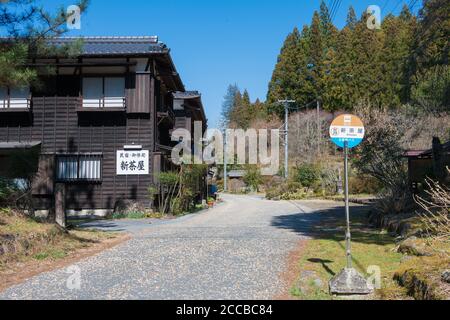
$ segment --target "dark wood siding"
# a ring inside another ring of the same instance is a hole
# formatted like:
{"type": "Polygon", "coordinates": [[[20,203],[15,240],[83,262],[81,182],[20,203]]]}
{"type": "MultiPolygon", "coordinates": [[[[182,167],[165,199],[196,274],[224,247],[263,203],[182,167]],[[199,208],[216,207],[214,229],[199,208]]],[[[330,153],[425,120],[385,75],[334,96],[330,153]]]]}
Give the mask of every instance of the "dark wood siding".
{"type": "Polygon", "coordinates": [[[76,112],[81,105],[81,99],[77,97],[33,97],[32,102],[32,112],[19,115],[0,113],[0,142],[17,141],[41,141],[41,166],[39,170],[42,174],[38,182],[41,188],[34,188],[37,209],[47,209],[53,202],[51,195],[54,185],[53,178],[54,170],[49,168],[51,160],[56,154],[102,153],[102,181],[97,183],[68,183],[66,190],[66,208],[75,210],[84,209],[113,209],[117,199],[134,199],[150,206],[150,201],[147,194],[148,187],[153,181],[153,175],[137,176],[116,176],[116,151],[130,144],[142,145],[144,150],[150,150],[150,173],[154,172],[152,162],[153,158],[152,153],[155,149],[155,129],[154,92],[152,88],[152,80],[149,74],[137,74],[136,79],[136,86],[132,90],[128,87],[127,100],[127,108],[129,112],[76,112]]]}
{"type": "Polygon", "coordinates": [[[146,113],[146,114],[150,113],[151,107],[151,101],[150,97],[151,93],[151,75],[148,73],[138,73],[128,77],[127,92],[127,113],[146,113]]]}

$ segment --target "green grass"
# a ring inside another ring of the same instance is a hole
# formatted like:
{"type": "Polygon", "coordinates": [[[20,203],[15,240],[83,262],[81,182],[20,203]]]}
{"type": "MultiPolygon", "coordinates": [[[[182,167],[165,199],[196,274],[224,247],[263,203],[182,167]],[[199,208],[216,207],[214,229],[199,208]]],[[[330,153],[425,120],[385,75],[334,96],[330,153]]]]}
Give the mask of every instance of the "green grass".
{"type": "Polygon", "coordinates": [[[140,219],[144,219],[148,217],[146,213],[142,212],[130,212],[125,214],[119,213],[117,213],[113,214],[111,218],[115,220],[120,219],[136,219],[134,220],[140,219]]]}
{"type": "Polygon", "coordinates": [[[56,260],[64,258],[71,253],[79,249],[85,248],[108,239],[116,237],[115,233],[103,232],[92,230],[77,230],[76,228],[66,232],[52,224],[38,222],[32,219],[13,214],[11,210],[0,209],[0,239],[2,242],[4,252],[0,256],[0,279],[2,271],[6,271],[19,262],[26,262],[30,260],[42,261],[45,260],[56,260]]]}
{"type": "MultiPolygon", "coordinates": [[[[328,291],[328,281],[346,265],[344,219],[328,219],[317,227],[315,238],[307,242],[306,247],[299,262],[299,268],[301,272],[296,283],[292,287],[291,293],[295,298],[320,300],[337,298],[330,295],[328,291]]],[[[378,266],[381,271],[382,288],[376,292],[377,297],[393,299],[406,297],[403,289],[399,287],[393,279],[395,272],[401,265],[402,254],[397,253],[395,239],[386,233],[374,229],[370,229],[365,226],[366,211],[352,208],[352,247],[353,267],[368,277],[367,271],[369,266],[378,266]]]]}

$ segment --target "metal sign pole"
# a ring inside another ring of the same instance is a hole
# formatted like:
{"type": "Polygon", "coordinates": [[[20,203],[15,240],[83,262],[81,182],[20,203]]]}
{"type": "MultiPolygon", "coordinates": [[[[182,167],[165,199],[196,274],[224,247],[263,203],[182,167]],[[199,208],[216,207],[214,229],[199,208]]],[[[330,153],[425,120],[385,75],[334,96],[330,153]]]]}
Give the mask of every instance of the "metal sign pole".
{"type": "Polygon", "coordinates": [[[228,133],[226,128],[225,130],[224,149],[224,185],[223,183],[224,192],[226,192],[228,191],[227,178],[228,173],[227,170],[228,160],[227,155],[228,155],[227,151],[228,145],[228,133]]]}
{"type": "Polygon", "coordinates": [[[333,142],[339,147],[344,149],[344,171],[345,187],[344,185],[345,201],[346,229],[345,239],[346,243],[346,267],[344,268],[330,280],[329,286],[331,294],[370,294],[373,290],[369,286],[367,281],[361,273],[352,267],[351,241],[350,218],[349,195],[349,149],[354,147],[361,143],[364,137],[364,126],[361,120],[355,116],[346,114],[338,117],[333,121],[330,127],[330,135],[333,142]]]}
{"type": "Polygon", "coordinates": [[[285,179],[288,179],[289,177],[289,130],[289,106],[287,101],[285,104],[285,171],[284,176],[285,174],[285,179]]]}
{"type": "Polygon", "coordinates": [[[350,221],[349,198],[349,190],[348,175],[349,177],[348,170],[348,155],[349,151],[348,145],[348,141],[346,141],[344,147],[345,163],[344,167],[345,173],[345,201],[346,221],[347,225],[346,236],[346,248],[347,264],[347,268],[350,269],[352,268],[351,244],[351,242],[350,221]]]}

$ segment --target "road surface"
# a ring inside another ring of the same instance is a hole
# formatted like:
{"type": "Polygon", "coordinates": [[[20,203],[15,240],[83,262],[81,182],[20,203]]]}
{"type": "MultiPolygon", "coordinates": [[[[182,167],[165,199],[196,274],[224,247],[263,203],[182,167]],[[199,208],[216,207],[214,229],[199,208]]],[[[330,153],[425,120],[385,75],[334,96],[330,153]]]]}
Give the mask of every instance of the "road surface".
{"type": "Polygon", "coordinates": [[[0,299],[180,299],[272,299],[281,293],[285,288],[280,276],[285,269],[289,252],[294,250],[299,241],[308,237],[309,226],[317,221],[320,215],[305,206],[291,202],[273,202],[254,196],[223,195],[225,202],[215,208],[199,214],[191,215],[167,222],[149,223],[145,221],[123,222],[99,222],[97,226],[109,230],[129,231],[133,238],[125,243],[79,262],[69,273],[67,268],[46,273],[37,276],[0,294],[0,299]]]}

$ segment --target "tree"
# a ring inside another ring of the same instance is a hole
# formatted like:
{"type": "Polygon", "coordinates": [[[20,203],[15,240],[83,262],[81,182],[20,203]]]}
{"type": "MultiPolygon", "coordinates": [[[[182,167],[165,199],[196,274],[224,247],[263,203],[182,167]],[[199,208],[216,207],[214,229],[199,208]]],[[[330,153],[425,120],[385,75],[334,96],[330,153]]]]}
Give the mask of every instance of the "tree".
{"type": "Polygon", "coordinates": [[[322,0],[319,12],[314,12],[311,23],[303,28],[301,33],[296,28],[288,35],[283,44],[269,84],[267,99],[267,113],[284,117],[283,106],[277,102],[287,98],[296,100],[298,105],[304,105],[320,97],[323,102],[323,108],[328,111],[350,110],[361,104],[369,104],[375,108],[395,109],[404,104],[413,104],[416,108],[434,111],[449,110],[450,90],[448,62],[450,53],[450,4],[444,0],[425,0],[418,17],[414,16],[405,4],[399,16],[389,15],[382,21],[381,29],[371,29],[367,28],[368,13],[364,12],[358,20],[353,6],[349,8],[345,27],[340,31],[333,25],[328,7],[322,0]]]}
{"type": "Polygon", "coordinates": [[[357,19],[356,14],[354,10],[353,6],[350,6],[348,12],[346,20],[346,27],[350,29],[350,30],[354,30],[354,29],[356,25],[358,20],[357,19]]]}
{"type": "Polygon", "coordinates": [[[269,89],[267,98],[271,112],[277,113],[281,116],[284,109],[276,102],[287,97],[291,99],[296,99],[296,91],[301,80],[301,76],[302,64],[307,63],[304,54],[299,45],[299,43],[301,36],[298,29],[295,27],[285,40],[282,48],[278,57],[276,65],[269,85],[269,89]]]}
{"type": "MultiPolygon", "coordinates": [[[[37,77],[36,70],[26,66],[26,61],[32,56],[49,52],[57,52],[61,54],[67,54],[74,51],[70,46],[57,48],[48,46],[47,39],[59,36],[67,32],[67,21],[71,16],[64,8],[58,9],[55,13],[51,13],[43,8],[37,0],[11,0],[2,2],[0,9],[0,30],[2,34],[7,36],[10,40],[3,40],[0,49],[0,86],[9,86],[20,87],[28,85],[36,81],[37,77]]],[[[82,13],[87,9],[88,0],[80,0],[76,5],[78,5],[82,13]]]]}
{"type": "MultiPolygon", "coordinates": [[[[60,47],[50,46],[48,42],[49,38],[57,37],[67,32],[67,21],[71,18],[72,13],[68,14],[64,8],[59,9],[55,13],[51,13],[43,8],[37,0],[11,0],[7,1],[2,1],[0,5],[0,31],[6,38],[0,40],[0,87],[14,87],[19,88],[37,84],[37,71],[32,67],[26,65],[32,58],[49,53],[53,55],[67,56],[72,53],[75,53],[80,44],[79,42],[74,46],[64,46],[60,47]]],[[[27,183],[28,185],[14,201],[17,204],[21,200],[25,199],[30,193],[31,183],[27,183]]],[[[82,13],[87,9],[88,0],[81,0],[77,3],[82,13]]],[[[31,171],[32,166],[28,162],[20,174],[31,171]]],[[[56,215],[50,215],[52,222],[56,222],[56,215]]],[[[22,156],[19,159],[26,162],[31,160],[22,156]]],[[[16,166],[21,164],[19,161],[12,161],[16,166]]],[[[27,176],[27,181],[30,182],[33,178],[27,176]]],[[[28,200],[26,205],[29,206],[28,200]]]]}
{"type": "Polygon", "coordinates": [[[229,85],[227,89],[227,92],[225,96],[222,104],[221,121],[221,127],[224,129],[228,127],[230,121],[230,117],[234,104],[236,95],[239,91],[237,84],[233,84],[235,85],[229,85]]]}

